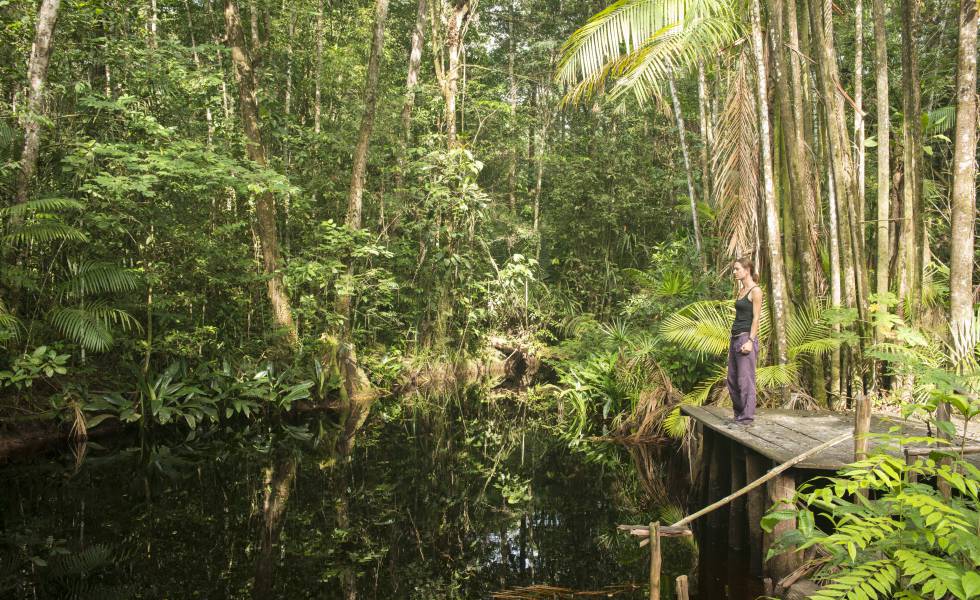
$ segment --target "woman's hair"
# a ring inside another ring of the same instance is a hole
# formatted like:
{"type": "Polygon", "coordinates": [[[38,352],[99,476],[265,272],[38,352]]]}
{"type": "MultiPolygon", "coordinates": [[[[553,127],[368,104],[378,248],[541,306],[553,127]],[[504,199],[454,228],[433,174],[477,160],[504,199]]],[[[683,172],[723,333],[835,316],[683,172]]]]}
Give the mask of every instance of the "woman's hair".
{"type": "Polygon", "coordinates": [[[745,257],[734,260],[745,269],[749,271],[752,277],[753,281],[758,283],[759,279],[759,275],[756,271],[754,263],[750,257],[745,257]]]}

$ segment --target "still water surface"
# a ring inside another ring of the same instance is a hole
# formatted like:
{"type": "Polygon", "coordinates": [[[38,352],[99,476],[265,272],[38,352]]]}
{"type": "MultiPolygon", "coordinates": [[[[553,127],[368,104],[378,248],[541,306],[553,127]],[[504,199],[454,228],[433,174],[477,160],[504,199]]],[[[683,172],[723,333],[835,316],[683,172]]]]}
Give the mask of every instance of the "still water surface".
{"type": "MultiPolygon", "coordinates": [[[[0,469],[0,598],[342,598],[353,586],[359,598],[384,599],[489,598],[496,591],[542,583],[581,591],[645,581],[647,553],[615,530],[616,524],[645,519],[642,495],[628,469],[598,457],[571,451],[525,404],[499,403],[485,396],[407,408],[400,406],[380,412],[360,438],[349,465],[339,464],[313,441],[325,429],[314,417],[288,430],[282,426],[225,429],[180,440],[159,440],[149,462],[143,460],[131,440],[118,439],[70,452],[39,457],[0,469]]],[[[686,572],[689,560],[681,548],[664,577],[686,572]]],[[[615,598],[643,598],[642,588],[615,598]]]]}

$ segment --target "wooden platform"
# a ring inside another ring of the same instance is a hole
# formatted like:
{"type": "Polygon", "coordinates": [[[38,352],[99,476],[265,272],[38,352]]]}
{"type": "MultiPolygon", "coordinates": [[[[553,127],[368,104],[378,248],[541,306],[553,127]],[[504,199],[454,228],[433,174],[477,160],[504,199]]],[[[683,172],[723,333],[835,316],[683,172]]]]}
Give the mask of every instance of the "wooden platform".
{"type": "MultiPolygon", "coordinates": [[[[753,425],[746,428],[727,428],[732,416],[731,407],[709,406],[701,407],[684,405],[682,412],[717,433],[772,460],[776,465],[785,462],[822,443],[853,429],[853,414],[824,411],[803,411],[776,409],[758,409],[753,425]]],[[[853,443],[844,443],[827,450],[797,465],[794,469],[809,469],[834,471],[853,461],[853,443]]],[[[928,435],[926,430],[892,417],[873,415],[871,427],[872,433],[888,433],[891,428],[899,426],[905,435],[928,435]]],[[[974,464],[980,467],[980,454],[967,457],[974,464]]],[[[876,439],[869,442],[871,451],[876,447],[876,439]]]]}

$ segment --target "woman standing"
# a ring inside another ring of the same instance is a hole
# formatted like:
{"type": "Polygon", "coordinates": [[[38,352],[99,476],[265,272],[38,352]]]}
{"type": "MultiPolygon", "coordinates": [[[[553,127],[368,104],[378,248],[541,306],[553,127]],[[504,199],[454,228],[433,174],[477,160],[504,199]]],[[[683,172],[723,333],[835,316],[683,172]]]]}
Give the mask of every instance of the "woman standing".
{"type": "Polygon", "coordinates": [[[732,326],[727,369],[727,384],[734,408],[734,419],[730,426],[748,426],[753,422],[756,405],[756,383],[755,379],[758,350],[758,334],[762,302],[762,292],[757,283],[758,276],[750,259],[738,259],[733,266],[733,276],[740,283],[735,302],[736,315],[732,326]]]}

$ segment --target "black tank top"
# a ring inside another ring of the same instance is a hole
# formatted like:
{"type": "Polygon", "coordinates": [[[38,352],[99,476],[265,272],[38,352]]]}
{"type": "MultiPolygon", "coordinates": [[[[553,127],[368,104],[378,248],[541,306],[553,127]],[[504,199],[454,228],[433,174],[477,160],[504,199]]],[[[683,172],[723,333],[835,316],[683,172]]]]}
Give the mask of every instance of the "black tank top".
{"type": "Polygon", "coordinates": [[[745,295],[735,301],[736,316],[731,331],[732,335],[750,332],[753,318],[753,307],[750,295],[753,289],[759,286],[753,286],[745,295]]]}

